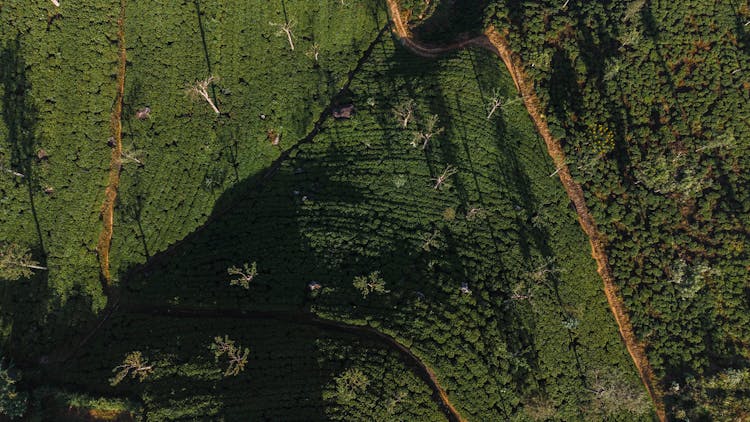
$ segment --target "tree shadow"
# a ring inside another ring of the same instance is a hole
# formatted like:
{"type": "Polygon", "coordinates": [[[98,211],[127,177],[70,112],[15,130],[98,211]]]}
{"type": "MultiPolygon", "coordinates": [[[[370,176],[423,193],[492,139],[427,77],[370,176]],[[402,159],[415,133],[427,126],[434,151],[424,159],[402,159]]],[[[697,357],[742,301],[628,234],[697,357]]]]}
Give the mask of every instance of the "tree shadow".
{"type": "MultiPolygon", "coordinates": [[[[200,32],[204,55],[206,62],[206,67],[208,72],[208,76],[213,76],[211,61],[208,46],[206,41],[206,37],[205,28],[203,24],[203,13],[201,10],[201,0],[193,0],[194,5],[196,13],[199,30],[200,32]]],[[[216,93],[216,88],[215,84],[210,84],[211,94],[213,100],[215,104],[219,104],[217,100],[216,93]]]]}
{"type": "Polygon", "coordinates": [[[23,180],[28,191],[30,210],[35,224],[38,243],[35,249],[41,254],[43,265],[46,261],[46,251],[35,203],[35,197],[40,191],[34,172],[34,164],[37,156],[35,148],[35,133],[38,117],[38,111],[32,103],[28,93],[31,89],[31,85],[26,76],[26,64],[20,53],[21,47],[19,33],[13,41],[5,45],[0,53],[0,80],[3,84],[4,94],[2,99],[3,113],[3,118],[8,131],[8,140],[10,144],[11,160],[11,167],[14,171],[23,174],[23,180]]]}

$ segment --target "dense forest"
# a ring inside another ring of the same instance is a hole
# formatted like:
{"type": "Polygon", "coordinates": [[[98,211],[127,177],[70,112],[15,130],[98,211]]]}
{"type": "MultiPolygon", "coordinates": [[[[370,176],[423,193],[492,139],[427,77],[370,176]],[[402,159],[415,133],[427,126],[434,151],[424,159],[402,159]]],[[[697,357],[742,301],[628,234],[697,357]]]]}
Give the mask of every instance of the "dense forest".
{"type": "Polygon", "coordinates": [[[526,64],[546,109],[546,116],[569,156],[569,167],[583,187],[600,228],[606,233],[608,255],[639,338],[647,344],[647,351],[675,419],[744,420],[750,407],[747,397],[750,332],[750,287],[747,276],[750,263],[747,249],[750,205],[748,149],[750,134],[750,9],[748,2],[671,1],[634,0],[627,2],[558,2],[537,1],[495,2],[487,10],[487,22],[503,32],[526,64]]]}
{"type": "Polygon", "coordinates": [[[742,420],[750,416],[750,310],[747,154],[750,123],[750,5],[746,2],[671,1],[513,1],[253,0],[183,4],[97,0],[74,3],[37,1],[33,4],[0,3],[0,414],[26,420],[323,420],[632,421],[659,418],[663,400],[669,420],[742,420]],[[636,336],[655,372],[657,393],[646,390],[612,313],[579,213],[556,176],[562,169],[553,159],[513,75],[482,34],[493,32],[508,42],[544,110],[542,116],[567,156],[566,162],[603,237],[611,271],[636,336]],[[398,33],[394,19],[404,19],[409,34],[398,33]]]}

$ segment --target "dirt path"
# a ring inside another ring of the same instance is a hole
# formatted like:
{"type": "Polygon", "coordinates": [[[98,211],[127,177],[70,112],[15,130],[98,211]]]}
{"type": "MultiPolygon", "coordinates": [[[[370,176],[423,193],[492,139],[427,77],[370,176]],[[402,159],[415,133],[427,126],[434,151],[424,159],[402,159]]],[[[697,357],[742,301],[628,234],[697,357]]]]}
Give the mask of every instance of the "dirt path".
{"type": "Polygon", "coordinates": [[[368,326],[354,325],[318,317],[311,313],[294,311],[289,312],[281,311],[252,311],[225,309],[215,310],[186,307],[146,306],[124,306],[122,310],[127,313],[183,318],[226,318],[251,320],[268,319],[285,322],[316,326],[325,329],[351,334],[385,344],[399,352],[406,362],[415,368],[422,379],[431,387],[435,400],[450,422],[462,422],[466,421],[451,404],[445,391],[441,386],[434,372],[427,366],[408,348],[392,337],[368,326]]]}
{"type": "Polygon", "coordinates": [[[475,45],[485,37],[479,37],[441,46],[434,46],[421,43],[413,38],[405,20],[402,15],[398,1],[394,0],[387,0],[387,5],[393,26],[393,30],[403,45],[412,52],[420,56],[428,58],[435,58],[446,53],[475,45]]]}
{"type": "Polygon", "coordinates": [[[523,65],[519,57],[512,52],[505,37],[493,27],[487,28],[485,35],[445,47],[434,47],[423,45],[413,38],[401,15],[397,0],[386,0],[394,25],[394,31],[408,49],[423,57],[435,57],[442,53],[469,46],[476,46],[489,49],[503,60],[541,137],[545,142],[549,154],[558,170],[559,177],[570,200],[574,203],[580,224],[589,239],[593,257],[597,263],[597,270],[603,280],[605,295],[627,349],[654,404],[658,418],[662,422],[666,421],[666,417],[662,393],[656,384],[656,378],[647,358],[644,347],[636,338],[623,301],[619,295],[617,286],[606,254],[604,237],[599,230],[587,206],[582,188],[573,178],[566,163],[565,155],[559,140],[552,136],[543,113],[543,109],[534,89],[533,81],[525,74],[523,65]]]}
{"type": "Polygon", "coordinates": [[[121,0],[117,34],[118,38],[118,57],[117,92],[111,118],[111,138],[114,142],[111,155],[108,184],[105,191],[105,197],[101,211],[101,217],[104,225],[98,240],[96,248],[100,265],[100,272],[105,288],[109,286],[111,279],[109,267],[109,257],[114,221],[114,209],[119,183],[122,164],[122,117],[126,64],[126,53],[124,27],[125,19],[125,0],[121,0]]]}
{"type": "Polygon", "coordinates": [[[559,140],[553,137],[546,122],[541,104],[534,90],[533,83],[523,70],[523,66],[520,60],[509,48],[506,38],[491,26],[486,32],[487,38],[506,65],[542,138],[557,169],[559,177],[569,198],[575,205],[580,225],[589,238],[593,257],[597,263],[597,270],[604,283],[604,290],[607,300],[627,349],[654,404],[660,421],[667,421],[661,392],[656,384],[656,378],[648,361],[643,344],[639,342],[634,333],[623,301],[619,294],[612,270],[609,264],[605,246],[606,242],[587,206],[582,188],[573,178],[566,163],[566,158],[559,140]]]}

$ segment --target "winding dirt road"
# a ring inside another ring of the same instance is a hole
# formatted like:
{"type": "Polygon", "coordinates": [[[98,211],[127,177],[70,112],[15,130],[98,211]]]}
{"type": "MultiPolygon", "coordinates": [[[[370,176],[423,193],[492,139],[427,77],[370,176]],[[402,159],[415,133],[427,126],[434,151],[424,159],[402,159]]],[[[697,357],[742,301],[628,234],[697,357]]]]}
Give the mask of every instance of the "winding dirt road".
{"type": "Polygon", "coordinates": [[[552,136],[543,113],[543,108],[534,88],[533,80],[526,75],[523,64],[519,57],[513,53],[505,36],[491,26],[486,30],[484,35],[468,40],[446,46],[428,46],[414,39],[403,17],[397,0],[386,0],[393,24],[394,31],[406,48],[418,55],[431,58],[455,50],[471,46],[488,49],[501,58],[508,70],[540,135],[544,140],[549,154],[558,170],[558,175],[569,198],[575,206],[580,224],[589,239],[593,257],[597,263],[597,270],[603,280],[605,295],[627,349],[654,404],[659,421],[666,422],[666,416],[662,393],[658,387],[654,373],[648,361],[644,346],[636,338],[623,301],[619,294],[605,248],[606,242],[587,206],[582,188],[573,178],[566,163],[565,153],[559,140],[552,136]]]}
{"type": "Polygon", "coordinates": [[[142,306],[135,305],[123,307],[122,311],[128,313],[180,318],[224,318],[253,320],[266,319],[314,326],[329,330],[341,332],[376,341],[387,345],[396,350],[408,364],[412,365],[418,374],[433,391],[433,397],[450,422],[466,422],[450,402],[446,393],[439,383],[434,371],[425,364],[408,348],[392,337],[368,326],[353,325],[338,321],[321,318],[309,312],[279,311],[253,311],[226,309],[215,310],[185,307],[149,306],[142,306]]]}

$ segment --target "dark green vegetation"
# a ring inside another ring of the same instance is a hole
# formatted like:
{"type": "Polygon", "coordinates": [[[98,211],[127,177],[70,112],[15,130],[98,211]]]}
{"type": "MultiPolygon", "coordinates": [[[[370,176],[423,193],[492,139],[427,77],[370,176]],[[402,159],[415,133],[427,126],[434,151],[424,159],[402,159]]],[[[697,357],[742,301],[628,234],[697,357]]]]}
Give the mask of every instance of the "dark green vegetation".
{"type": "Polygon", "coordinates": [[[137,412],[148,421],[210,419],[222,417],[226,420],[409,420],[432,421],[445,419],[430,397],[430,391],[395,353],[372,342],[303,325],[264,319],[249,321],[217,317],[213,318],[163,317],[146,313],[116,316],[102,329],[101,333],[65,370],[48,381],[62,384],[69,390],[85,392],[93,396],[134,397],[141,405],[137,412]],[[245,370],[236,376],[224,376],[224,361],[216,360],[210,347],[216,334],[228,333],[239,344],[252,346],[245,370]],[[143,383],[127,378],[113,389],[107,381],[113,370],[131,350],[139,350],[155,369],[143,383]],[[368,383],[353,400],[337,393],[336,379],[352,367],[362,372],[368,383]]]}
{"type": "Polygon", "coordinates": [[[668,396],[668,407],[674,419],[723,420],[748,418],[746,369],[750,366],[750,287],[747,276],[749,266],[748,233],[750,210],[748,143],[750,127],[750,5],[745,1],[712,2],[691,0],[663,1],[636,0],[627,2],[568,2],[565,9],[559,1],[531,1],[497,2],[487,11],[488,21],[507,33],[514,50],[520,53],[536,83],[553,130],[563,140],[574,176],[582,183],[589,207],[608,240],[608,254],[638,337],[646,343],[649,358],[668,396]],[[605,126],[614,134],[614,148],[596,152],[596,127],[605,126]]]}
{"type": "MultiPolygon", "coordinates": [[[[111,257],[115,288],[106,311],[94,246],[102,225],[98,218],[109,166],[110,113],[115,96],[117,4],[65,5],[60,9],[0,6],[1,74],[0,242],[30,249],[32,259],[50,268],[18,281],[1,280],[3,349],[24,369],[17,387],[28,392],[31,414],[58,418],[60,407],[129,411],[148,420],[202,419],[251,420],[444,420],[421,369],[379,339],[291,321],[245,316],[241,312],[312,313],[331,320],[372,327],[397,339],[433,371],[455,407],[467,420],[649,420],[652,412],[609,312],[587,244],[546,153],[500,61],[488,52],[470,50],[433,60],[418,59],[389,38],[381,1],[193,2],[174,5],[168,2],[127,2],[125,28],[128,61],[123,114],[123,148],[141,161],[125,163],[119,190],[111,257]],[[227,336],[250,352],[243,370],[227,372],[226,355],[217,361],[210,347],[217,336],[227,336]],[[153,368],[141,380],[129,376],[113,388],[108,381],[125,357],[138,350],[153,368]],[[219,77],[208,89],[221,114],[185,94],[186,85],[211,76],[219,77]],[[246,289],[232,284],[227,269],[253,263],[246,289]],[[412,100],[414,117],[403,128],[392,110],[412,100]],[[352,104],[355,110],[351,120],[333,120],[331,111],[352,104]],[[295,51],[276,24],[293,23],[295,51]],[[505,103],[489,120],[487,106],[495,95],[505,103]],[[152,110],[148,119],[135,118],[146,106],[152,110]],[[93,324],[101,315],[110,315],[100,327],[93,324]],[[166,307],[186,312],[167,316],[166,307]]],[[[483,12],[481,0],[464,3],[468,11],[458,16],[459,2],[444,1],[424,11],[432,19],[417,33],[435,43],[465,32],[479,33],[482,12],[503,31],[531,67],[556,135],[564,139],[574,175],[582,182],[595,216],[609,239],[610,257],[637,330],[670,396],[674,417],[724,418],[747,408],[747,205],[748,65],[747,6],[715,4],[707,11],[686,3],[613,5],[594,3],[499,2],[483,12]]]]}
{"type": "Polygon", "coordinates": [[[352,120],[326,120],[318,137],[303,145],[261,186],[255,179],[242,180],[221,197],[209,224],[125,277],[123,304],[147,303],[152,306],[182,306],[214,309],[281,310],[307,308],[327,318],[373,326],[399,339],[433,369],[462,415],[471,420],[499,420],[526,415],[522,404],[538,397],[562,419],[598,418],[609,411],[628,421],[649,410],[606,305],[593,264],[582,245],[587,245],[556,179],[547,177],[553,170],[523,108],[517,101],[488,121],[485,106],[493,92],[513,99],[514,87],[494,56],[480,51],[465,51],[439,61],[425,61],[395,47],[392,39],[382,37],[355,76],[349,90],[335,100],[341,104],[353,103],[358,111],[352,120]],[[619,387],[641,399],[635,414],[603,402],[590,391],[596,371],[617,373],[619,387]],[[231,286],[227,268],[248,262],[257,262],[257,272],[248,290],[231,286]],[[444,132],[434,137],[425,151],[410,144],[432,114],[444,132]],[[379,270],[387,292],[373,292],[364,297],[352,282],[379,270]],[[391,109],[412,98],[417,122],[401,128],[391,109]],[[459,170],[441,189],[434,189],[435,181],[449,164],[459,170]],[[312,294],[305,288],[314,280],[323,287],[312,294]],[[471,293],[460,292],[465,282],[471,293]]]}
{"type": "Polygon", "coordinates": [[[15,418],[22,416],[25,412],[27,404],[27,392],[22,392],[16,390],[16,383],[19,377],[19,373],[11,366],[7,366],[4,362],[0,361],[0,414],[15,418]]]}
{"type": "MultiPolygon", "coordinates": [[[[430,2],[431,7],[424,14],[423,22],[414,28],[415,37],[424,42],[436,44],[451,42],[464,38],[481,35],[483,28],[484,9],[489,0],[442,0],[430,2]]],[[[413,12],[411,17],[416,18],[423,14],[413,12]]],[[[404,9],[408,8],[405,2],[400,2],[404,9]]]]}

